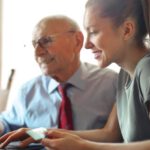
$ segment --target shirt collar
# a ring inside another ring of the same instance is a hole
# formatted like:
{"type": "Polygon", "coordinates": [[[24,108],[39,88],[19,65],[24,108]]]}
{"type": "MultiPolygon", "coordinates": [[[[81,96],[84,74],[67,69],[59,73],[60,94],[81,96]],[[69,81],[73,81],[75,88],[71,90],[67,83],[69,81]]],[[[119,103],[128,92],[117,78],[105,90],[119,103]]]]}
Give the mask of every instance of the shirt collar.
{"type": "Polygon", "coordinates": [[[82,90],[86,89],[85,88],[86,83],[85,78],[85,69],[84,64],[81,63],[80,66],[76,72],[71,76],[67,82],[68,83],[69,83],[78,88],[82,90]]]}
{"type": "MultiPolygon", "coordinates": [[[[80,66],[76,72],[70,77],[68,81],[65,82],[68,83],[82,90],[86,89],[85,88],[86,83],[85,78],[85,69],[87,68],[85,68],[83,63],[81,63],[80,66]]],[[[48,89],[49,93],[52,93],[56,88],[57,90],[57,88],[59,84],[59,82],[58,82],[52,78],[51,79],[49,83],[48,89]]]]}
{"type": "Polygon", "coordinates": [[[58,87],[59,83],[55,80],[52,78],[51,79],[49,83],[48,90],[49,93],[51,93],[58,87]]]}

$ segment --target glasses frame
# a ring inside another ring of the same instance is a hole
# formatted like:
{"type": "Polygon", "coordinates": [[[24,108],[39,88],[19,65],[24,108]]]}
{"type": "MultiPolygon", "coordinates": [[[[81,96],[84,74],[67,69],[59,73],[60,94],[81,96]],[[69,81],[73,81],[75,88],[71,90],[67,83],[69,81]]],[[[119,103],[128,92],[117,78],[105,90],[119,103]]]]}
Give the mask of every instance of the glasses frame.
{"type": "Polygon", "coordinates": [[[32,40],[32,44],[35,49],[36,47],[37,49],[38,45],[42,48],[46,49],[47,48],[54,42],[57,37],[68,33],[74,33],[77,31],[73,30],[69,30],[64,32],[63,32],[50,35],[47,35],[49,36],[39,38],[36,42],[36,40],[32,40]]]}

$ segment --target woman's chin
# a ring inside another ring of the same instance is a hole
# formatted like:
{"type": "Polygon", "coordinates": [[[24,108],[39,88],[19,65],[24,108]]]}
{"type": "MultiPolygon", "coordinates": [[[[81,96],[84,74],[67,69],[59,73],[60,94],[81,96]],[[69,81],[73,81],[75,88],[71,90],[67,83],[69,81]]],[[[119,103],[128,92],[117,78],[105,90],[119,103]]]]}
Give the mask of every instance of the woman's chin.
{"type": "Polygon", "coordinates": [[[98,65],[100,68],[104,68],[108,67],[108,65],[102,61],[98,61],[98,65]]]}

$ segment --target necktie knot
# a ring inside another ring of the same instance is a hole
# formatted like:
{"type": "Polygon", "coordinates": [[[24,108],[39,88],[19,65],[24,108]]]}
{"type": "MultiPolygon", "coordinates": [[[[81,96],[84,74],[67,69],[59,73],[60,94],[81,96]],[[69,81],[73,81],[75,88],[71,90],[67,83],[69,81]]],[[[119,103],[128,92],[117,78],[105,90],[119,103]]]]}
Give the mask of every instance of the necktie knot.
{"type": "Polygon", "coordinates": [[[60,93],[63,99],[64,96],[68,96],[66,94],[66,90],[67,84],[66,86],[60,85],[58,87],[59,94],[60,93]]]}

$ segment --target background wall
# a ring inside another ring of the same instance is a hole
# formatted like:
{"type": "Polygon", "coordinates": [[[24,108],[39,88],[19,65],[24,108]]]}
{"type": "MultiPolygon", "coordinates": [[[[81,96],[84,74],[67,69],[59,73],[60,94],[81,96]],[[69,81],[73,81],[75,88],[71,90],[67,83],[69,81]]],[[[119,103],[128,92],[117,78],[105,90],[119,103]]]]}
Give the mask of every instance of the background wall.
{"type": "Polygon", "coordinates": [[[1,73],[2,63],[2,56],[1,58],[2,50],[2,0],[0,0],[0,86],[1,84],[1,74],[2,72],[1,73]]]}
{"type": "MultiPolygon", "coordinates": [[[[22,84],[28,80],[41,73],[39,68],[34,59],[34,50],[31,44],[32,31],[36,23],[43,17],[49,15],[58,14],[62,14],[67,15],[71,17],[77,21],[81,27],[84,32],[82,23],[83,21],[84,7],[86,0],[82,0],[78,1],[74,0],[3,0],[3,5],[4,6],[0,5],[3,9],[0,8],[0,10],[3,10],[2,22],[3,30],[2,34],[3,44],[0,43],[3,51],[2,56],[3,60],[2,61],[2,65],[0,61],[0,66],[2,70],[2,73],[0,72],[2,76],[2,87],[5,88],[10,71],[13,67],[16,71],[16,74],[14,80],[14,84],[13,82],[14,88],[12,89],[16,90],[22,84]]],[[[81,61],[87,61],[92,63],[96,63],[90,51],[83,48],[81,55],[81,61]]],[[[119,68],[112,64],[111,68],[115,70],[119,68]]],[[[1,30],[1,25],[0,28],[1,30]]]]}

